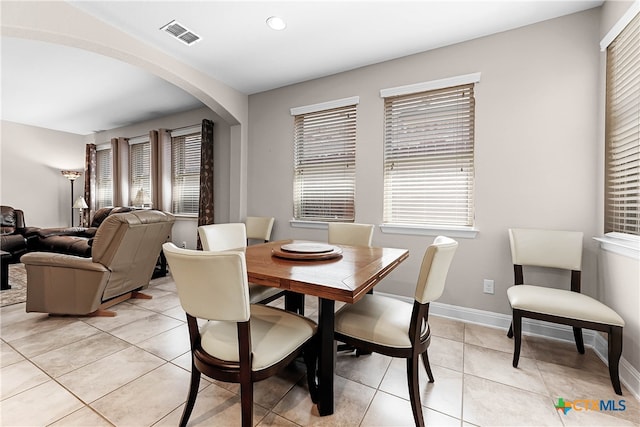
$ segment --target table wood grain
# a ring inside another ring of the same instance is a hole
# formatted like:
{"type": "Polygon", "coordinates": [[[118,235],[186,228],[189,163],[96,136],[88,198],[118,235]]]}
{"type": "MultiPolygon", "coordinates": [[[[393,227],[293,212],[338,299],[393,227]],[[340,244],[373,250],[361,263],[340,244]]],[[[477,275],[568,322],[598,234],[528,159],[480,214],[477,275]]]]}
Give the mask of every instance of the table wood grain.
{"type": "Polygon", "coordinates": [[[354,303],[359,300],[403,261],[409,256],[409,251],[405,249],[334,245],[343,249],[340,257],[328,260],[289,260],[272,256],[273,250],[285,244],[305,242],[296,240],[282,240],[263,244],[248,246],[245,253],[248,277],[249,282],[288,290],[300,294],[319,297],[318,333],[320,344],[318,368],[318,386],[319,390],[318,411],[321,416],[330,415],[334,413],[334,370],[336,358],[336,351],[334,339],[335,301],[354,303]]]}

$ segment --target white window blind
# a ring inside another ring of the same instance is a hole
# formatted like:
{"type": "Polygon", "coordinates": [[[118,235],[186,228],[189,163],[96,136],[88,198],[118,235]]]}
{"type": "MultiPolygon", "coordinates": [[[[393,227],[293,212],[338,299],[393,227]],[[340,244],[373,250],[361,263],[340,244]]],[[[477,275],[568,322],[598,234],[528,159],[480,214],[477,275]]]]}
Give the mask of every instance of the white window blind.
{"type": "Polygon", "coordinates": [[[294,218],[298,220],[325,221],[353,221],[355,217],[355,180],[356,104],[296,115],[294,123],[294,218]]]}
{"type": "Polygon", "coordinates": [[[151,151],[149,141],[136,143],[129,146],[129,189],[130,203],[132,206],[141,207],[150,206],[151,202],[151,151]]]}
{"type": "Polygon", "coordinates": [[[640,235],[639,209],[640,205],[640,13],[630,22],[607,48],[606,118],[605,211],[605,232],[617,232],[635,235],[640,235]]]}
{"type": "Polygon", "coordinates": [[[176,136],[172,136],[171,141],[172,152],[171,156],[172,162],[172,205],[173,213],[184,215],[197,215],[199,207],[200,170],[201,150],[201,133],[199,132],[185,135],[176,136]]]}
{"type": "Polygon", "coordinates": [[[110,149],[96,150],[96,208],[99,209],[104,207],[113,206],[113,181],[112,158],[112,150],[110,149]]]}
{"type": "Polygon", "coordinates": [[[457,86],[385,98],[384,159],[384,222],[390,224],[467,227],[473,226],[474,212],[473,188],[474,182],[474,131],[475,111],[474,84],[464,84],[457,86]]]}

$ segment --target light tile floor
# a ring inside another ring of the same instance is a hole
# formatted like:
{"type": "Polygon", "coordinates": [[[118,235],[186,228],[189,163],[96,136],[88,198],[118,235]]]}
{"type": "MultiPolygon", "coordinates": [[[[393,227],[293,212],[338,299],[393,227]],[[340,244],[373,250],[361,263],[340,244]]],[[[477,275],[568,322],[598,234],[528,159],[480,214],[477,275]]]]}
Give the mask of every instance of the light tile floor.
{"type": "MultiPolygon", "coordinates": [[[[190,362],[188,333],[173,281],[168,277],[154,280],[147,291],[154,299],[124,302],[114,307],[118,314],[115,318],[51,317],[45,314],[25,313],[25,303],[0,308],[1,336],[0,371],[0,426],[174,426],[178,424],[188,390],[190,362]]],[[[606,366],[590,349],[580,356],[572,344],[531,337],[525,337],[518,370],[511,367],[512,345],[504,331],[431,316],[433,337],[429,352],[436,383],[428,384],[423,367],[420,373],[421,396],[426,424],[437,426],[487,426],[510,425],[587,426],[640,425],[640,404],[626,388],[622,397],[615,395],[611,387],[606,366]],[[570,411],[565,415],[554,408],[559,396],[569,401],[584,399],[625,401],[625,411],[570,411]]],[[[338,353],[336,369],[334,415],[320,418],[306,391],[303,363],[297,361],[279,375],[256,384],[254,400],[254,424],[260,426],[411,426],[413,422],[408,396],[404,361],[374,354],[357,358],[350,353],[338,353]]],[[[232,426],[241,424],[238,385],[206,380],[204,376],[189,426],[232,426]]],[[[306,314],[317,320],[317,299],[307,297],[306,314]]]]}

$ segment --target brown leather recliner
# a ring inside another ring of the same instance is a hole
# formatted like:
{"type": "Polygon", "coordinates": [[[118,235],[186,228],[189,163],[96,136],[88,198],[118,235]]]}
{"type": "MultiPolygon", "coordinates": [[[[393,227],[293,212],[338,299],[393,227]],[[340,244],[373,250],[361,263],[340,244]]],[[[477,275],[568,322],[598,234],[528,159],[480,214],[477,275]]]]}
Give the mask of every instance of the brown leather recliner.
{"type": "Polygon", "coordinates": [[[98,228],[101,224],[109,215],[133,211],[136,208],[128,207],[107,207],[98,209],[94,215],[90,227],[50,228],[44,228],[38,229],[37,235],[37,239],[34,246],[36,251],[51,252],[87,257],[91,257],[91,252],[92,241],[98,228]]]}
{"type": "Polygon", "coordinates": [[[20,257],[28,251],[30,238],[29,233],[33,234],[34,238],[38,228],[27,228],[25,225],[24,215],[23,211],[9,206],[2,205],[0,208],[0,228],[1,250],[5,251],[11,254],[10,262],[19,262],[20,257]]]}
{"type": "Polygon", "coordinates": [[[26,311],[56,314],[85,315],[92,314],[114,315],[116,314],[103,310],[134,295],[138,291],[147,287],[150,280],[163,243],[169,240],[175,218],[170,213],[154,210],[137,210],[131,212],[111,215],[104,220],[96,232],[93,242],[91,258],[56,253],[36,252],[25,254],[21,260],[27,269],[27,294],[26,311]]]}

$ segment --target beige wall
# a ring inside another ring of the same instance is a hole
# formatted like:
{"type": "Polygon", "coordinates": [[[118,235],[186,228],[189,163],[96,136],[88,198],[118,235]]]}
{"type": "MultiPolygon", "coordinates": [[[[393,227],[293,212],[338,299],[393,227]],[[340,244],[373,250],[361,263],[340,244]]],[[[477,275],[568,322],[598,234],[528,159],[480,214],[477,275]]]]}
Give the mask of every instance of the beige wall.
{"type": "MultiPolygon", "coordinates": [[[[0,146],[1,166],[0,175],[1,185],[0,204],[12,206],[23,211],[28,226],[51,227],[71,226],[71,186],[69,180],[61,175],[61,170],[84,170],[85,154],[83,136],[10,122],[2,120],[1,127],[0,146]]],[[[83,175],[74,182],[74,199],[83,193],[83,175]]],[[[74,209],[74,224],[78,225],[78,212],[74,209]]]]}
{"type": "MultiPolygon", "coordinates": [[[[598,227],[594,214],[595,198],[596,130],[599,51],[599,8],[519,29],[255,95],[249,96],[249,117],[248,214],[275,216],[274,238],[326,238],[326,231],[291,228],[289,222],[292,216],[293,122],[289,108],[352,96],[360,96],[357,123],[357,170],[356,221],[378,224],[382,223],[383,101],[379,96],[380,89],[477,72],[483,73],[476,91],[476,210],[476,225],[480,234],[474,239],[461,239],[444,294],[439,302],[506,314],[510,312],[505,291],[513,283],[507,227],[544,227],[585,231],[585,263],[584,288],[588,294],[596,293],[595,246],[591,239],[598,227]],[[482,280],[495,279],[495,295],[482,294],[482,280]]],[[[384,234],[376,229],[373,244],[409,248],[411,256],[377,288],[382,291],[407,296],[413,294],[422,253],[433,237],[384,234]]]]}

